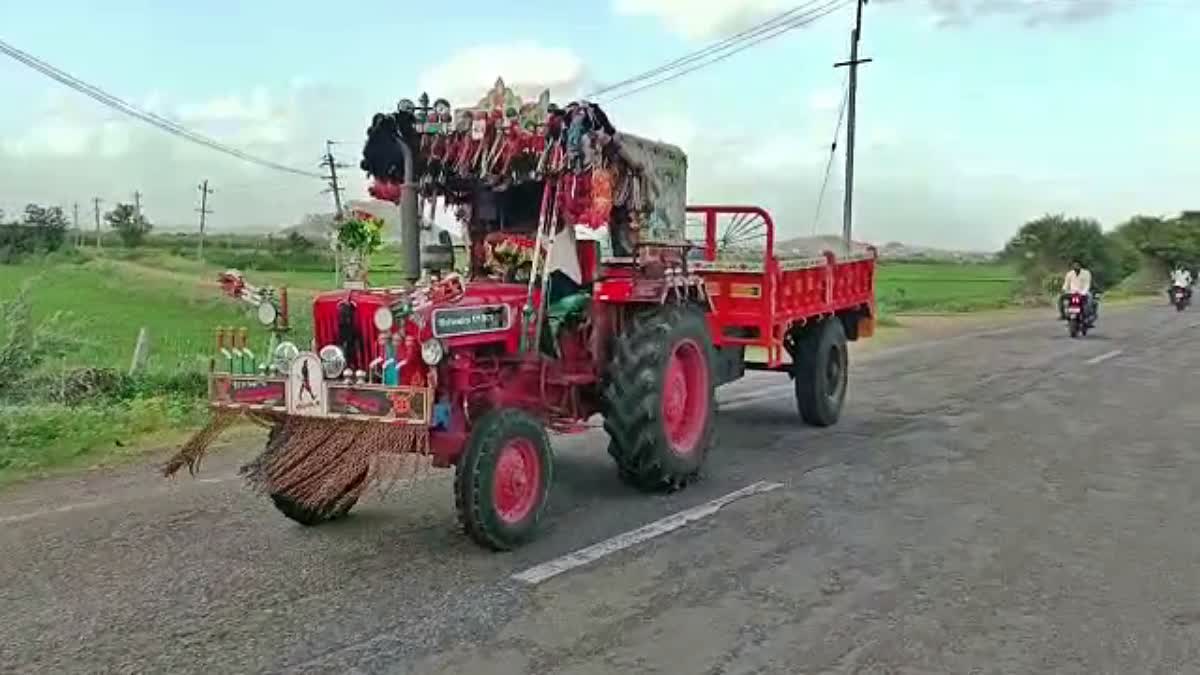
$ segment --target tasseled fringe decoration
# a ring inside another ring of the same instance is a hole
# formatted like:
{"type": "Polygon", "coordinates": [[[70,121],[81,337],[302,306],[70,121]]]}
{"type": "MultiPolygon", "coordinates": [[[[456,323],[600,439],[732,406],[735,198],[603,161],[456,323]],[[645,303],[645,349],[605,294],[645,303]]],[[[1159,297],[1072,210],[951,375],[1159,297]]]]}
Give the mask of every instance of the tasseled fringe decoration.
{"type": "Polygon", "coordinates": [[[302,507],[323,511],[332,511],[356,501],[371,484],[391,486],[398,480],[407,454],[429,455],[428,428],[344,420],[289,417],[273,428],[265,452],[242,468],[242,473],[257,491],[274,495],[285,495],[302,507]]]}
{"type": "Polygon", "coordinates": [[[212,416],[207,425],[192,436],[166,464],[163,468],[163,476],[171,477],[186,465],[190,474],[194,476],[199,469],[201,461],[214,440],[224,431],[242,416],[240,412],[214,408],[212,416]]]}

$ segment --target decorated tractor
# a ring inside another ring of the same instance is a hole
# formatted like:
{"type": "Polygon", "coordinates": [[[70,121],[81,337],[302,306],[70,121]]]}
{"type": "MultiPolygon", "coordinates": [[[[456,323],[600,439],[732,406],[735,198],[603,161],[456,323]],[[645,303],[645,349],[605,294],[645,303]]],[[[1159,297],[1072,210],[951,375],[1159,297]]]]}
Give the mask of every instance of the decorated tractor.
{"type": "Polygon", "coordinates": [[[601,416],[617,477],[640,491],[672,491],[696,479],[712,449],[716,388],[755,369],[783,373],[794,379],[799,418],[814,426],[832,426],[841,414],[847,386],[847,342],[873,334],[875,249],[815,239],[778,251],[771,215],[756,206],[686,206],[686,157],[679,148],[616,131],[598,106],[578,102],[559,110],[545,96],[527,105],[500,82],[478,105],[452,113],[446,101],[401,102],[395,112],[374,116],[361,165],[372,179],[371,195],[393,203],[419,196],[418,217],[428,224],[439,212],[455,212],[468,245],[461,273],[427,261],[419,279],[398,288],[370,286],[368,258],[379,226],[366,215],[347,218],[338,236],[352,251],[343,288],[314,298],[312,340],[290,341],[286,292],[251,287],[234,271],[222,276],[225,291],[254,305],[271,338],[257,356],[248,348],[245,330],[219,330],[211,377],[212,421],[165,467],[168,475],[185,466],[194,471],[209,442],[234,419],[248,417],[270,428],[265,449],[242,472],[286,516],[307,526],[345,516],[370,486],[394,481],[416,461],[455,471],[455,505],[466,534],[489,549],[517,547],[536,532],[555,474],[550,434],[580,433],[601,416]]]}

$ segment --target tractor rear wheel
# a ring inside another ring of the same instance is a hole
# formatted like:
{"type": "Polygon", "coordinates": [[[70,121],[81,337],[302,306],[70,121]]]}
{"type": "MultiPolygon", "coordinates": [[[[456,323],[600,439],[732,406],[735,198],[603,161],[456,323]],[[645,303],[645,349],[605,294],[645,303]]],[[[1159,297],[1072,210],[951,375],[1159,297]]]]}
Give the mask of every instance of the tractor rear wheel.
{"type": "Polygon", "coordinates": [[[793,370],[796,400],[799,413],[805,423],[818,427],[830,427],[838,421],[845,399],[848,381],[848,361],[847,340],[842,322],[836,318],[830,318],[800,336],[794,356],[793,370]]]}
{"type": "Polygon", "coordinates": [[[715,408],[712,344],[704,314],[697,308],[688,306],[664,306],[632,319],[614,343],[605,390],[605,427],[611,438],[609,452],[617,464],[619,478],[641,490],[677,490],[696,478],[703,464],[713,435],[715,408]]]}
{"type": "Polygon", "coordinates": [[[547,503],[553,472],[550,441],[541,422],[530,414],[514,409],[503,409],[489,412],[474,425],[465,450],[456,467],[455,493],[458,516],[466,534],[482,546],[499,551],[511,550],[528,541],[535,533],[547,503]]]}

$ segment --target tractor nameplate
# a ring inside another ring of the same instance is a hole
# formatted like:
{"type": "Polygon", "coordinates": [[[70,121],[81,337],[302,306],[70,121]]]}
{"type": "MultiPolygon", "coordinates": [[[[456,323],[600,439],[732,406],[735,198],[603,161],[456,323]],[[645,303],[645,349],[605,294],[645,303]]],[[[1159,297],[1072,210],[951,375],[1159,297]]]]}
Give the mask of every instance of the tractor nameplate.
{"type": "Polygon", "coordinates": [[[433,325],[432,330],[435,337],[450,337],[473,334],[504,331],[511,327],[512,320],[510,308],[506,305],[490,305],[433,310],[432,319],[433,325]]]}

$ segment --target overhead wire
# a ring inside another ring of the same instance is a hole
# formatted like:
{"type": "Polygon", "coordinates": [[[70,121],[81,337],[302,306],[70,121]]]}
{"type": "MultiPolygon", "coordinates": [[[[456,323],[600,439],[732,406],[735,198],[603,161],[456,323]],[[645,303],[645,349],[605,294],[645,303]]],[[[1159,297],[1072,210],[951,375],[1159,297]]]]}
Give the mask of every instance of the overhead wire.
{"type": "Polygon", "coordinates": [[[770,18],[698,50],[689,53],[649,70],[611,84],[590,93],[586,98],[595,98],[607,93],[647,79],[659,74],[688,64],[735,43],[756,36],[790,18],[807,8],[817,4],[823,0],[811,0],[786,11],[778,13],[770,18]]]}
{"type": "Polygon", "coordinates": [[[705,59],[682,68],[672,69],[657,69],[628,79],[631,83],[647,82],[611,96],[599,96],[607,104],[661,85],[715,64],[762,43],[777,38],[786,33],[809,24],[851,4],[854,0],[828,0],[819,7],[808,12],[802,16],[793,18],[770,27],[753,35],[708,51],[699,58],[705,59]],[[664,77],[653,79],[656,75],[666,73],[664,77]]]}
{"type": "Polygon", "coordinates": [[[814,236],[817,232],[824,200],[827,190],[837,149],[838,140],[840,137],[849,98],[849,84],[847,79],[843,87],[843,93],[836,126],[830,148],[830,153],[819,192],[813,222],[812,232],[814,236]]]}
{"type": "Polygon", "coordinates": [[[0,39],[0,52],[81,94],[85,95],[112,109],[142,121],[172,135],[247,162],[286,173],[312,178],[323,178],[320,174],[289,166],[250,154],[215,140],[172,121],[133,105],[93,85],[87,83],[5,42],[0,39]]]}

